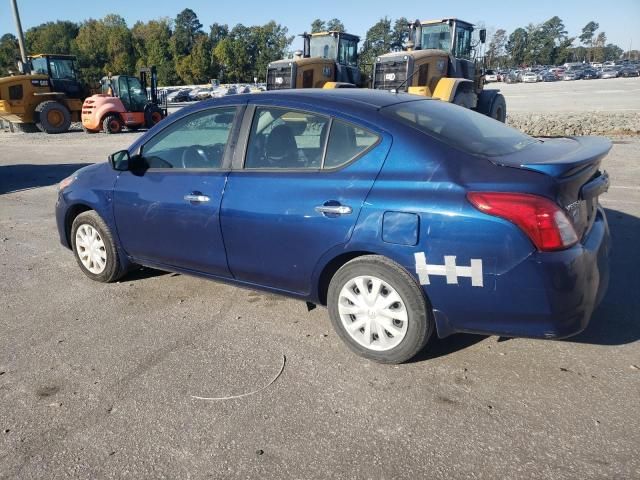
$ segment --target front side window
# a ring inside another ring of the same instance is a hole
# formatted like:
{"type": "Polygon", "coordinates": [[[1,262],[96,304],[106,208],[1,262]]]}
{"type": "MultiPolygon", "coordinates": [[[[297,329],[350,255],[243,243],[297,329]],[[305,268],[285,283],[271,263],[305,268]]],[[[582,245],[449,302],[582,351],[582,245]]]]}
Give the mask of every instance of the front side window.
{"type": "Polygon", "coordinates": [[[471,40],[472,30],[458,25],[456,25],[456,39],[454,56],[457,58],[467,59],[471,59],[471,40]]]}
{"type": "Polygon", "coordinates": [[[344,65],[353,66],[357,66],[357,43],[355,40],[343,39],[340,39],[338,53],[338,62],[344,65]]]}
{"type": "Polygon", "coordinates": [[[148,168],[209,169],[216,169],[221,168],[228,140],[236,114],[236,107],[223,107],[199,112],[180,119],[152,138],[142,149],[142,155],[148,168]]]}
{"type": "Polygon", "coordinates": [[[321,168],[326,136],[330,118],[307,112],[289,110],[280,108],[258,107],[255,113],[249,139],[245,165],[246,169],[317,169],[321,168]]]}
{"type": "Polygon", "coordinates": [[[76,80],[76,75],[73,60],[69,59],[50,59],[49,64],[52,79],[71,80],[76,80]]]}

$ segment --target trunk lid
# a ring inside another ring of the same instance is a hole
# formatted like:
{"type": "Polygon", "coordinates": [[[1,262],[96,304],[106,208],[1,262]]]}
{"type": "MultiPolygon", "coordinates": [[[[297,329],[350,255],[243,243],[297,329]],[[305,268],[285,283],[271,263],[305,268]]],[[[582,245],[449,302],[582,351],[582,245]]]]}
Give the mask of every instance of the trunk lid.
{"type": "Polygon", "coordinates": [[[566,138],[549,138],[513,154],[492,158],[493,162],[500,165],[535,171],[552,177],[557,185],[557,202],[566,210],[574,225],[578,237],[582,239],[589,231],[597,213],[598,197],[609,189],[609,175],[600,169],[602,160],[608,153],[612,146],[609,140],[599,137],[568,137],[566,138]]]}

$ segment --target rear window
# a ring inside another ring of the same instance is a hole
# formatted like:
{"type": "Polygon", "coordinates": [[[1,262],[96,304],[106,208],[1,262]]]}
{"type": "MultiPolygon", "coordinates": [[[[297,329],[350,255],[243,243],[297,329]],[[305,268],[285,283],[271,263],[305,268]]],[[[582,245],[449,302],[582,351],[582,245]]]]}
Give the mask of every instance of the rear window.
{"type": "Polygon", "coordinates": [[[487,156],[500,156],[520,151],[538,140],[500,122],[471,110],[435,100],[423,100],[392,105],[382,109],[382,113],[450,145],[472,154],[487,156]]]}

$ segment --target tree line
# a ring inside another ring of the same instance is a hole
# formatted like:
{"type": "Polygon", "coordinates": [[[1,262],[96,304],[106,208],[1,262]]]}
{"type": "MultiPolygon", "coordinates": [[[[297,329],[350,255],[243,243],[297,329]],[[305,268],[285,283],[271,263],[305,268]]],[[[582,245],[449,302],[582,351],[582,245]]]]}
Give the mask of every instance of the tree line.
{"type": "MultiPolygon", "coordinates": [[[[140,67],[156,65],[160,85],[199,84],[217,78],[224,82],[251,82],[255,77],[263,82],[269,62],[293,55],[290,48],[294,38],[285,27],[272,20],[264,25],[248,26],[239,24],[231,28],[227,24],[213,23],[206,31],[194,11],[186,7],[174,19],[163,18],[146,22],[136,22],[130,29],[121,15],[112,14],[98,20],[91,19],[78,23],[67,21],[50,22],[28,29],[25,34],[26,51],[34,53],[73,54],[77,56],[80,76],[85,82],[94,83],[106,74],[135,74],[140,67]]],[[[528,65],[554,65],[571,62],[617,60],[625,52],[619,47],[607,42],[606,34],[595,21],[588,22],[578,37],[569,36],[561,19],[555,16],[538,25],[529,24],[510,33],[501,28],[490,33],[484,54],[488,67],[512,67],[528,65]]],[[[408,20],[403,17],[394,20],[384,17],[368,30],[361,44],[360,63],[364,72],[369,75],[376,57],[390,51],[401,50],[409,38],[408,20]]],[[[0,39],[0,75],[7,75],[15,66],[19,53],[16,36],[6,33],[0,39]]],[[[312,33],[330,30],[345,31],[345,26],[339,18],[329,20],[315,19],[309,27],[312,33]]],[[[632,59],[638,59],[640,55],[637,50],[628,53],[632,59]]]]}

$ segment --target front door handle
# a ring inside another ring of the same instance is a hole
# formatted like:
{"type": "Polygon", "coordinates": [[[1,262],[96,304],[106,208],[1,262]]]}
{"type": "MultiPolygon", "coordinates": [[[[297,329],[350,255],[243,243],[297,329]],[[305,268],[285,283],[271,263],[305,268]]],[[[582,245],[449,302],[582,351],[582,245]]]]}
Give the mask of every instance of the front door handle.
{"type": "Polygon", "coordinates": [[[343,215],[348,215],[352,213],[352,209],[350,206],[340,205],[323,205],[315,207],[316,212],[320,213],[324,215],[334,215],[338,216],[343,215]]]}
{"type": "Polygon", "coordinates": [[[189,202],[196,203],[203,203],[208,202],[210,201],[210,197],[202,194],[203,193],[198,192],[194,192],[192,193],[184,196],[184,200],[189,202]]]}

